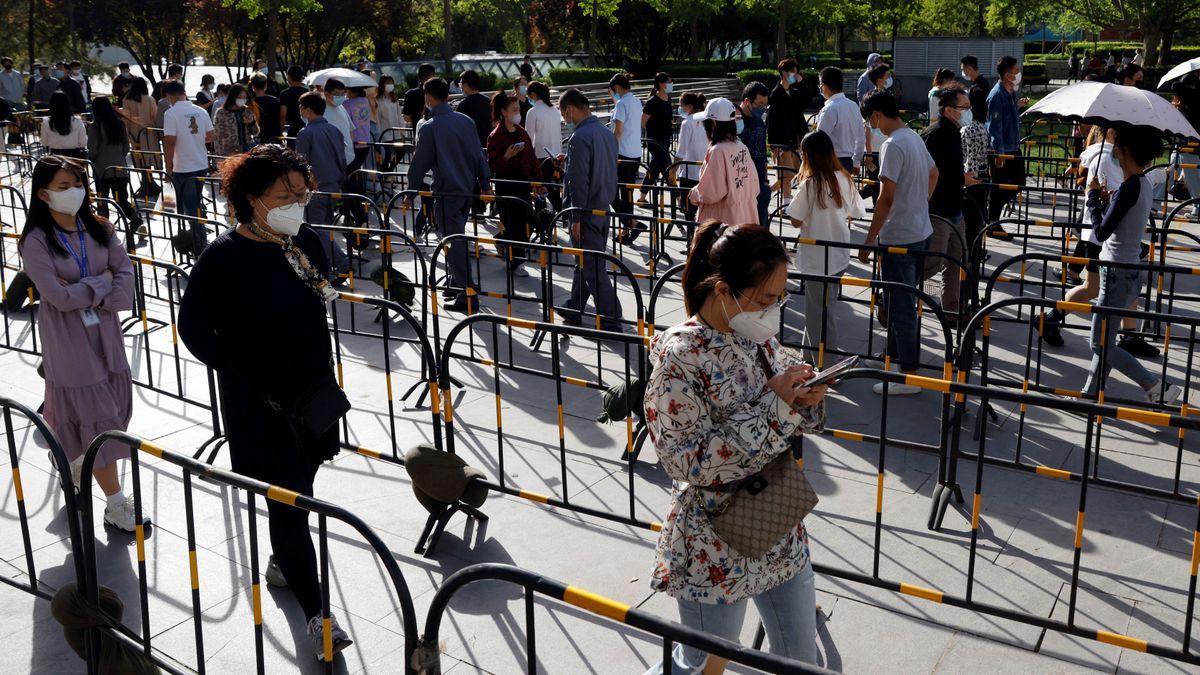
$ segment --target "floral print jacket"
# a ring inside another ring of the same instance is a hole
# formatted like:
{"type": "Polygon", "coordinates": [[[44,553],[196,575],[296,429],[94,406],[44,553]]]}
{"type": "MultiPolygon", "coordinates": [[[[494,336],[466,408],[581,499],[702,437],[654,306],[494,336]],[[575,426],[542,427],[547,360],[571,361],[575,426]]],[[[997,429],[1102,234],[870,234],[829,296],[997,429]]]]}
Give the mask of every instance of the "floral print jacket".
{"type": "Polygon", "coordinates": [[[761,346],[735,334],[718,332],[693,317],[655,337],[650,349],[652,372],[645,394],[645,419],[659,458],[668,475],[675,481],[671,506],[659,538],[651,587],[680,599],[709,603],[731,603],[758,595],[789,580],[805,566],[809,555],[806,531],[802,524],[759,558],[745,558],[732,551],[712,529],[708,512],[719,509],[730,497],[711,488],[756,474],[782,452],[791,450],[791,437],[802,431],[819,431],[825,420],[824,404],[793,409],[769,388],[757,353],[760,348],[775,373],[800,362],[797,356],[784,350],[774,337],[761,346]]]}

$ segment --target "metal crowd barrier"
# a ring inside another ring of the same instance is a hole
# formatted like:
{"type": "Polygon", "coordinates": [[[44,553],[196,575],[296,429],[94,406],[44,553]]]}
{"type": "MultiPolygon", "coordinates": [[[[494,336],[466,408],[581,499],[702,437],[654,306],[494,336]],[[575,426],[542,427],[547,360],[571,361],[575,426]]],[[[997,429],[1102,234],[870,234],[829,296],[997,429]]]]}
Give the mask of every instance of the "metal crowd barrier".
{"type": "Polygon", "coordinates": [[[535,626],[534,609],[537,596],[543,596],[583,610],[590,614],[634,628],[659,638],[662,644],[663,673],[672,673],[672,650],[676,643],[687,645],[732,662],[772,673],[828,673],[832,672],[814,665],[758,651],[661,618],[584,589],[557,581],[518,567],[493,563],[483,563],[469,566],[446,578],[433,597],[419,648],[421,665],[439,673],[438,647],[442,622],[456,593],[467,585],[479,581],[502,581],[520,586],[524,590],[526,672],[533,674],[546,669],[539,666],[535,626]]]}
{"type": "MultiPolygon", "coordinates": [[[[98,578],[96,543],[93,536],[97,503],[92,497],[92,472],[98,450],[106,443],[118,443],[129,449],[130,488],[134,501],[136,522],[141,523],[146,496],[142,494],[140,452],[164,460],[155,467],[173,466],[181,469],[187,534],[188,566],[190,574],[192,622],[195,632],[195,656],[200,672],[204,672],[205,657],[201,594],[201,571],[198,563],[193,502],[193,476],[210,483],[231,487],[245,492],[248,526],[256,672],[265,673],[264,657],[256,498],[260,497],[317,515],[324,637],[322,660],[325,672],[332,673],[334,659],[330,626],[330,587],[327,521],[331,519],[352,527],[373,552],[386,573],[394,594],[390,600],[398,602],[404,635],[404,657],[399,670],[410,674],[418,627],[412,598],[398,563],[382,540],[358,517],[338,506],[279,486],[272,485],[177,454],[151,442],[123,432],[109,431],[97,437],[84,455],[79,501],[83,526],[89,536],[83,538],[83,556],[89,600],[94,606],[98,601],[97,583],[104,581],[98,578]]],[[[153,654],[146,557],[146,533],[142,524],[135,525],[141,625],[140,635],[132,634],[148,657],[153,654]]]]}

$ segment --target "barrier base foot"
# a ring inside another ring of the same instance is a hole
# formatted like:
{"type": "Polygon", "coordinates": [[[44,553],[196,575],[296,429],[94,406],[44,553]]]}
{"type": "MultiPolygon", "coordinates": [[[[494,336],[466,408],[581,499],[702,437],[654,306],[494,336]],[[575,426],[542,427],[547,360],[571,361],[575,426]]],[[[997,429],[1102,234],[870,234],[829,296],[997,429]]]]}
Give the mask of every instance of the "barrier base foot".
{"type": "Polygon", "coordinates": [[[455,513],[462,512],[468,517],[482,523],[488,521],[488,516],[473,506],[459,502],[454,504],[444,505],[440,510],[430,514],[415,548],[415,552],[426,557],[432,556],[434,550],[450,519],[455,513]]]}
{"type": "Polygon", "coordinates": [[[928,529],[937,531],[941,529],[947,508],[952,498],[959,504],[965,503],[961,488],[957,483],[947,484],[939,483],[932,496],[930,516],[928,522],[928,529]]]}

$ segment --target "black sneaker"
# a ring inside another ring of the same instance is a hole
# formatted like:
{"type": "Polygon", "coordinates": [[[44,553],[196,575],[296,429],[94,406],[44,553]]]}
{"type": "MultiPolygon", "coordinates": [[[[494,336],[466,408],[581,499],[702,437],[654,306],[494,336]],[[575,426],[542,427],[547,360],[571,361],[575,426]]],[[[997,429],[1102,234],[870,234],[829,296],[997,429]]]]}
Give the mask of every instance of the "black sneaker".
{"type": "Polygon", "coordinates": [[[1160,354],[1159,349],[1145,341],[1142,337],[1134,335],[1125,335],[1118,341],[1118,346],[1137,358],[1150,359],[1157,358],[1160,354]]]}
{"type": "Polygon", "coordinates": [[[451,301],[445,305],[445,310],[450,312],[461,313],[466,313],[468,310],[468,295],[465,293],[460,293],[451,301]]]}
{"type": "Polygon", "coordinates": [[[1004,229],[1001,225],[997,224],[988,228],[987,233],[989,237],[1005,241],[1013,240],[1013,235],[1004,229]]]}
{"type": "Polygon", "coordinates": [[[1035,328],[1040,325],[1042,328],[1042,338],[1045,343],[1053,347],[1062,347],[1064,343],[1059,322],[1049,314],[1042,313],[1033,316],[1035,328]]]}

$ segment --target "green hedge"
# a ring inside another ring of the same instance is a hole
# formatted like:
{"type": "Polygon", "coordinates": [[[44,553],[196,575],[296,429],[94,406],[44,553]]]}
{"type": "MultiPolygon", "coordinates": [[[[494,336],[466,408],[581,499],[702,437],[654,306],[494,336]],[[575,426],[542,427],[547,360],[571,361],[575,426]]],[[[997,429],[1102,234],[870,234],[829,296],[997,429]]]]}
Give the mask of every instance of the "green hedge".
{"type": "MultiPolygon", "coordinates": [[[[1029,53],[1025,55],[1025,60],[1031,62],[1038,62],[1054,60],[1067,60],[1072,51],[1077,51],[1082,57],[1083,51],[1098,52],[1102,57],[1106,57],[1109,51],[1123,51],[1131,53],[1135,50],[1141,48],[1141,43],[1109,41],[1107,42],[1098,42],[1095,47],[1092,42],[1080,42],[1072,43],[1069,47],[1067,53],[1039,54],[1029,53]]],[[[1200,57],[1200,45],[1176,45],[1171,48],[1168,60],[1168,65],[1175,65],[1194,58],[1200,57]]],[[[1118,54],[1117,60],[1119,64],[1120,59],[1118,54]]]]}
{"type": "Polygon", "coordinates": [[[775,87],[779,82],[778,72],[773,69],[750,69],[738,71],[735,75],[743,87],[754,81],[762,82],[769,88],[775,87]]]}
{"type": "MultiPolygon", "coordinates": [[[[489,72],[481,72],[477,71],[481,82],[481,91],[495,91],[499,86],[508,87],[511,83],[507,81],[499,84],[497,74],[489,72]]],[[[449,83],[453,83],[461,74],[461,72],[456,72],[448,76],[444,73],[439,73],[435,76],[445,79],[449,83]]],[[[410,74],[405,76],[405,80],[408,88],[414,88],[417,84],[417,78],[415,74],[410,74]]]]}
{"type": "Polygon", "coordinates": [[[549,84],[558,87],[583,84],[607,83],[613,76],[624,71],[620,69],[606,68],[554,68],[549,71],[548,78],[549,84]]]}

